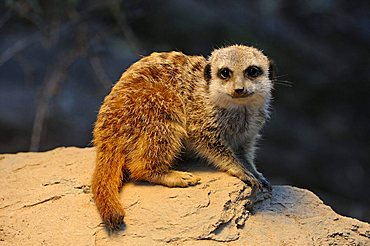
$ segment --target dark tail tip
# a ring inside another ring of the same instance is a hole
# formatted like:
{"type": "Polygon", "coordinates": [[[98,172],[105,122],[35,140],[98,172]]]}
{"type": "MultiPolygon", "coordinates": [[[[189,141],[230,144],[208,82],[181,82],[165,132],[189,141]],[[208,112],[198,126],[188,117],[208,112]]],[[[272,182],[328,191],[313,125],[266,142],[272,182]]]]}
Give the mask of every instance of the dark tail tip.
{"type": "Polygon", "coordinates": [[[119,231],[123,231],[125,228],[124,217],[124,213],[122,212],[117,212],[104,216],[103,221],[105,225],[106,230],[111,233],[113,233],[119,231]]]}

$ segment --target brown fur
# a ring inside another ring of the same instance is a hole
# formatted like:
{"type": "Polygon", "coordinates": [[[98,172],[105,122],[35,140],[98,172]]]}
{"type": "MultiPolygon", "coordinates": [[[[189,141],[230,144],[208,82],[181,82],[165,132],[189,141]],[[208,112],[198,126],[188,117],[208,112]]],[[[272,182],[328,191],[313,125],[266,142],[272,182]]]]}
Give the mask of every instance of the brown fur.
{"type": "Polygon", "coordinates": [[[131,66],[123,75],[106,98],[99,112],[94,131],[94,143],[97,152],[96,167],[92,181],[92,189],[97,207],[105,224],[115,230],[123,220],[124,212],[119,200],[119,191],[125,178],[124,172],[133,180],[142,180],[171,187],[184,187],[197,184],[201,180],[190,173],[171,170],[171,165],[185,145],[224,171],[239,178],[255,187],[270,186],[261,173],[257,171],[253,163],[255,142],[258,137],[258,132],[267,117],[271,86],[271,82],[268,78],[269,61],[261,52],[254,48],[243,46],[232,46],[214,51],[208,62],[203,56],[187,56],[179,52],[155,53],[143,58],[131,66]],[[253,87],[256,93],[248,98],[232,98],[228,95],[233,91],[236,84],[253,87]],[[250,64],[260,66],[265,73],[257,80],[243,79],[240,75],[250,64]],[[226,65],[233,69],[233,77],[226,82],[217,78],[217,70],[226,65]],[[206,65],[209,61],[209,76],[204,78],[206,65]],[[264,88],[260,88],[255,84],[264,84],[264,88]]]}

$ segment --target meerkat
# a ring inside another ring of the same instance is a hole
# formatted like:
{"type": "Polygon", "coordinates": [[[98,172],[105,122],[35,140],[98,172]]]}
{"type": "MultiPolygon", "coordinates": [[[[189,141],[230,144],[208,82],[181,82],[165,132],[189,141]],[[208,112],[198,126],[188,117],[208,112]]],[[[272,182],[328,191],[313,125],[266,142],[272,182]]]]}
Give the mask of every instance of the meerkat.
{"type": "Polygon", "coordinates": [[[259,131],[268,117],[272,86],[270,61],[262,52],[255,48],[240,44],[214,50],[208,60],[201,56],[189,56],[179,52],[155,53],[141,59],[127,69],[104,100],[99,112],[93,133],[94,137],[93,142],[96,147],[96,166],[92,180],[92,190],[96,205],[104,223],[110,229],[117,229],[123,221],[124,211],[119,199],[119,193],[124,181],[128,179],[144,181],[169,187],[185,187],[199,184],[200,178],[190,173],[174,170],[170,168],[185,146],[199,155],[207,159],[219,169],[249,184],[255,188],[271,188],[269,183],[254,165],[255,145],[259,135],[259,131]]]}

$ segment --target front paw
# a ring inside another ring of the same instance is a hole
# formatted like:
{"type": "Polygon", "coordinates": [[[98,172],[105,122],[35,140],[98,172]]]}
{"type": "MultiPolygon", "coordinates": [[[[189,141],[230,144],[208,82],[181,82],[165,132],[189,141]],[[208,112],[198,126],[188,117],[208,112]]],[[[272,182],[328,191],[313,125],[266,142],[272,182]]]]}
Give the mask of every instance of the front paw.
{"type": "Polygon", "coordinates": [[[228,172],[229,174],[238,178],[250,186],[254,189],[258,189],[262,190],[263,186],[263,183],[252,174],[251,173],[247,173],[243,170],[238,170],[230,169],[232,170],[228,170],[228,172]]]}

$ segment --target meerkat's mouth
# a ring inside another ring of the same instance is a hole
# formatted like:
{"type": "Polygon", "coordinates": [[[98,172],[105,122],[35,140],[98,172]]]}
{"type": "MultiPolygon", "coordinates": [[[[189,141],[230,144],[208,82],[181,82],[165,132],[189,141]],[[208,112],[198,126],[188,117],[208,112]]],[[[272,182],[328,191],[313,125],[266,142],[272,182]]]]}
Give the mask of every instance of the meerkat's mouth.
{"type": "Polygon", "coordinates": [[[216,94],[213,94],[212,97],[218,105],[225,107],[233,106],[237,105],[256,104],[256,102],[259,106],[259,102],[261,98],[261,97],[260,93],[258,91],[251,93],[242,94],[237,96],[233,96],[228,93],[223,92],[219,90],[215,90],[216,94]]]}
{"type": "Polygon", "coordinates": [[[255,94],[255,92],[245,92],[247,93],[239,94],[230,94],[232,95],[227,94],[232,98],[237,98],[235,99],[242,98],[246,98],[251,96],[255,94]]]}

